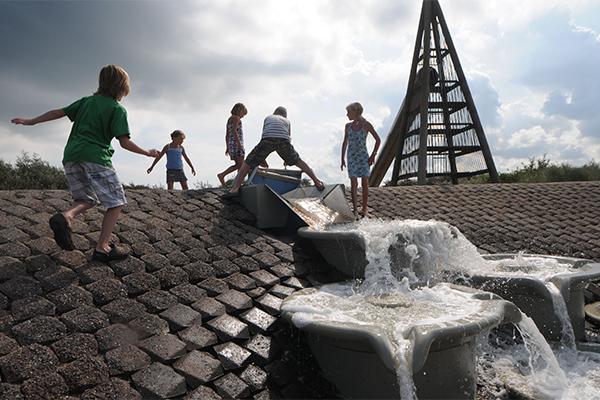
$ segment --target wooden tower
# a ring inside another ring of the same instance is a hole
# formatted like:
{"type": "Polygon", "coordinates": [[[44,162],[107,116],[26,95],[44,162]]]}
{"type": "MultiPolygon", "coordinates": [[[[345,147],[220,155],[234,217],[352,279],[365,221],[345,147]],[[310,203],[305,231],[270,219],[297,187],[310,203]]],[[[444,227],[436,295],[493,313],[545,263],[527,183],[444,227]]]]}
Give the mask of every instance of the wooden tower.
{"type": "Polygon", "coordinates": [[[488,173],[493,183],[499,183],[499,177],[477,112],[438,0],[424,0],[419,25],[406,96],[371,172],[370,186],[379,186],[393,161],[392,185],[396,186],[399,180],[417,177],[417,184],[424,185],[427,178],[439,176],[449,177],[454,184],[458,183],[458,178],[488,173]]]}

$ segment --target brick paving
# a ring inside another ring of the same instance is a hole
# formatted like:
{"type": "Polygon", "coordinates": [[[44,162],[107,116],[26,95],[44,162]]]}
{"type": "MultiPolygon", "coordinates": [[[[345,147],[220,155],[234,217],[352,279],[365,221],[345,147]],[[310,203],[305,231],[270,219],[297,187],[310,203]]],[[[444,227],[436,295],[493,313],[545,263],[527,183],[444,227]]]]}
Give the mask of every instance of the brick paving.
{"type": "MultiPolygon", "coordinates": [[[[309,244],[292,235],[280,236],[253,228],[254,216],[234,201],[220,201],[220,190],[186,191],[128,190],[128,205],[124,208],[110,241],[130,251],[128,259],[106,264],[90,260],[99,232],[103,214],[97,207],[77,217],[72,226],[76,251],[61,251],[54,242],[47,220],[56,212],[68,208],[72,199],[67,191],[0,191],[0,399],[124,399],[169,398],[186,400],[232,398],[272,399],[277,398],[336,398],[335,391],[320,374],[300,335],[278,317],[281,301],[295,290],[342,279],[309,244]]],[[[584,183],[480,185],[372,188],[370,206],[373,216],[386,219],[435,219],[455,225],[477,247],[491,253],[524,251],[530,253],[582,257],[600,261],[600,182],[584,183]]]]}

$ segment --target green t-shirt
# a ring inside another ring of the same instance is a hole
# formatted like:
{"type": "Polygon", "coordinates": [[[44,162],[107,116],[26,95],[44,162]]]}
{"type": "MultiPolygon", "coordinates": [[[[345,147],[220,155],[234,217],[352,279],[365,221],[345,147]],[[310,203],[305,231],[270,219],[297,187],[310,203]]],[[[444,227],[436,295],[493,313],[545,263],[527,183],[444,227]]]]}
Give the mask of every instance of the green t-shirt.
{"type": "Polygon", "coordinates": [[[99,95],[94,95],[81,98],[63,109],[68,118],[74,122],[65,148],[62,162],[91,162],[106,166],[112,166],[111,158],[114,152],[111,142],[113,138],[123,135],[130,137],[130,132],[125,108],[112,98],[99,95]]]}

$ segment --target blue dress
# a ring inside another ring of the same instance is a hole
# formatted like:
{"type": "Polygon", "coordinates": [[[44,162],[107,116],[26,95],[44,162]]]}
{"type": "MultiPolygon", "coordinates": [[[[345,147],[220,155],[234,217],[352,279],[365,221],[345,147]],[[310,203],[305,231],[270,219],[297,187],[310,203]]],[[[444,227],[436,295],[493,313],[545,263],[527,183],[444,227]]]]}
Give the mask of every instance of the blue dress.
{"type": "Polygon", "coordinates": [[[348,146],[347,150],[348,170],[348,174],[350,178],[355,178],[370,177],[370,168],[368,162],[369,157],[366,145],[367,132],[364,130],[365,120],[363,120],[361,127],[358,131],[353,131],[351,122],[348,131],[348,146]]]}

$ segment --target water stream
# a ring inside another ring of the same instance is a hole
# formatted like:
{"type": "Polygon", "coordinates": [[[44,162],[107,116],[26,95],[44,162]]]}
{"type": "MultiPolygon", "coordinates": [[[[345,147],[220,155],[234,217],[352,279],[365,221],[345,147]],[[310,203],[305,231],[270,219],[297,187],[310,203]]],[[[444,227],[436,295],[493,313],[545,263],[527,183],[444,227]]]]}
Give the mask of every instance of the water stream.
{"type": "Polygon", "coordinates": [[[497,379],[533,398],[564,399],[600,399],[600,354],[576,351],[574,336],[564,300],[557,288],[548,280],[554,275],[570,271],[571,265],[562,264],[551,258],[518,258],[512,261],[483,259],[477,250],[455,227],[436,221],[385,221],[364,219],[358,222],[331,225],[321,224],[316,229],[357,232],[365,239],[367,264],[365,278],[350,284],[334,284],[325,286],[306,303],[295,308],[297,312],[294,322],[298,327],[315,319],[381,326],[387,324],[392,326],[390,339],[397,352],[398,381],[403,399],[416,398],[410,365],[410,343],[406,337],[406,327],[412,324],[439,326],[468,318],[481,310],[481,303],[441,282],[457,275],[471,276],[478,273],[502,276],[525,276],[543,281],[551,292],[555,311],[563,326],[562,342],[551,348],[530,318],[526,315],[517,326],[522,342],[508,346],[482,346],[480,357],[492,366],[497,379]],[[398,312],[399,309],[410,309],[410,312],[398,312]]]}

